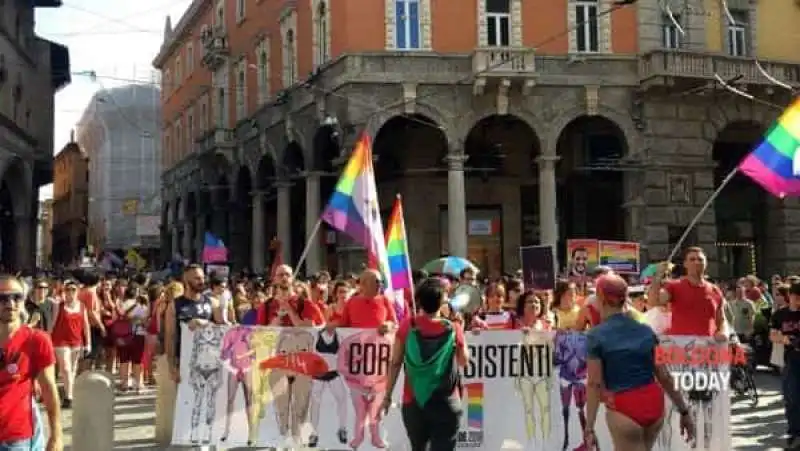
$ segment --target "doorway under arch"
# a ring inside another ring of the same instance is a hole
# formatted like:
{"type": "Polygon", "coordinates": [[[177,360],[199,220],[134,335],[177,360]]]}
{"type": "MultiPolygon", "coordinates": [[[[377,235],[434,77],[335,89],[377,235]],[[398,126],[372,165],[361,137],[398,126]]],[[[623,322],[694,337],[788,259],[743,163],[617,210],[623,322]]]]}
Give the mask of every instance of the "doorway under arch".
{"type": "MultiPolygon", "coordinates": [[[[292,219],[292,224],[300,227],[293,227],[291,231],[291,242],[281,244],[289,247],[288,254],[291,259],[287,264],[294,265],[298,262],[306,243],[305,223],[306,219],[306,185],[305,181],[306,163],[302,147],[295,141],[291,141],[285,150],[282,163],[282,169],[286,178],[291,183],[290,194],[290,209],[289,214],[292,219]]],[[[294,270],[303,273],[305,269],[297,268],[294,270]]],[[[286,212],[278,212],[278,214],[286,214],[286,212]]]]}
{"type": "MultiPolygon", "coordinates": [[[[272,239],[276,237],[277,229],[277,214],[284,214],[287,212],[277,212],[276,171],[275,160],[271,154],[266,154],[261,157],[256,173],[256,177],[254,185],[261,196],[253,197],[252,201],[255,202],[259,200],[263,203],[261,211],[263,215],[263,220],[264,228],[258,232],[263,232],[265,238],[264,242],[267,249],[260,252],[268,252],[268,258],[263,262],[266,268],[270,268],[275,258],[275,249],[269,246],[272,239]]],[[[252,213],[257,213],[254,208],[252,213]]],[[[254,219],[251,214],[251,220],[256,220],[254,219]]],[[[252,252],[258,252],[256,249],[252,252]]]]}
{"type": "Polygon", "coordinates": [[[252,193],[253,189],[250,171],[247,166],[241,166],[236,177],[235,196],[235,218],[236,236],[231,245],[233,252],[233,261],[235,269],[239,270],[250,266],[251,260],[252,226],[252,193]]]}
{"type": "MultiPolygon", "coordinates": [[[[767,203],[768,197],[762,189],[745,175],[738,172],[719,194],[714,205],[719,263],[717,276],[723,278],[732,278],[759,272],[763,267],[764,256],[763,251],[766,244],[767,215],[768,209],[767,203]]],[[[736,168],[745,156],[757,145],[764,133],[765,127],[757,122],[749,121],[737,121],[729,124],[719,131],[712,148],[712,158],[716,164],[714,172],[715,188],[736,168]]]]}
{"type": "Polygon", "coordinates": [[[625,166],[620,162],[628,153],[627,140],[620,126],[613,121],[602,116],[579,116],[568,124],[560,133],[557,143],[557,155],[561,158],[557,168],[557,199],[559,227],[559,261],[565,261],[566,240],[573,238],[582,238],[606,240],[626,240],[624,204],[625,200],[624,179],[625,166]]]}

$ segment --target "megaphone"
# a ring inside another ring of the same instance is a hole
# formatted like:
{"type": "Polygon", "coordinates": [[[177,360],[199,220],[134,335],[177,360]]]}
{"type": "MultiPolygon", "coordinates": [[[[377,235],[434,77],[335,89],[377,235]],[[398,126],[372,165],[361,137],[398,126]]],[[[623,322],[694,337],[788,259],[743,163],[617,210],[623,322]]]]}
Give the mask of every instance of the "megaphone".
{"type": "Polygon", "coordinates": [[[482,304],[482,296],[480,290],[475,286],[466,284],[462,284],[457,287],[449,301],[449,304],[452,310],[465,314],[471,314],[478,310],[482,304]]]}

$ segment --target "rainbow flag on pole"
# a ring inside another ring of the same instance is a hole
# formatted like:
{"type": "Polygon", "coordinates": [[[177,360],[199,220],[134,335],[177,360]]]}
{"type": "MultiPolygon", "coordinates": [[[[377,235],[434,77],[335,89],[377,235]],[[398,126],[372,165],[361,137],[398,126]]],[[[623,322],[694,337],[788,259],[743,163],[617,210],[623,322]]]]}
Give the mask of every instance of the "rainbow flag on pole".
{"type": "Polygon", "coordinates": [[[406,229],[405,227],[401,196],[397,195],[389,220],[386,237],[388,260],[389,273],[392,281],[392,285],[395,290],[406,289],[412,289],[413,285],[411,271],[410,258],[408,250],[406,229]]]}
{"type": "Polygon", "coordinates": [[[335,229],[347,235],[367,250],[369,262],[374,262],[384,278],[384,288],[387,293],[393,293],[391,277],[388,265],[388,259],[375,179],[370,138],[365,133],[358,141],[329,201],[322,214],[322,220],[335,229]]]}
{"type": "Polygon", "coordinates": [[[778,197],[793,196],[800,196],[800,96],[790,107],[786,109],[767,134],[765,138],[739,165],[739,170],[748,176],[770,193],[778,197]]]}

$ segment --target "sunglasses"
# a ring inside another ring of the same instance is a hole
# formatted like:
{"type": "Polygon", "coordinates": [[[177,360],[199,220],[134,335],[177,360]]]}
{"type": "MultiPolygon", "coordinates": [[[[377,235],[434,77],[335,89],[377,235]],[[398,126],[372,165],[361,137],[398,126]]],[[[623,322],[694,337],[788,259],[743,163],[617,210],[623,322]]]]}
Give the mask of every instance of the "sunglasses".
{"type": "Polygon", "coordinates": [[[18,302],[22,300],[24,296],[20,293],[7,293],[5,294],[0,294],[0,304],[5,303],[18,302]]]}
{"type": "Polygon", "coordinates": [[[37,289],[49,289],[49,286],[47,285],[41,285],[37,286],[37,289]]]}

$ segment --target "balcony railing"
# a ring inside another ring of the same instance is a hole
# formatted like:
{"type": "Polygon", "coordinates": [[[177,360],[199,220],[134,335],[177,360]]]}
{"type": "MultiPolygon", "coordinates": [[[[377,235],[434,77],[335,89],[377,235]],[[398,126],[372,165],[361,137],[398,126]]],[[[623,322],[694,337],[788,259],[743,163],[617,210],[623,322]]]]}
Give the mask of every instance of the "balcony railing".
{"type": "Polygon", "coordinates": [[[197,149],[201,153],[213,152],[219,150],[229,150],[235,148],[236,144],[236,139],[234,131],[232,130],[220,128],[214,128],[204,134],[197,139],[198,146],[197,149]]]}
{"type": "MultiPolygon", "coordinates": [[[[657,50],[641,56],[639,64],[639,74],[640,82],[645,83],[661,77],[706,80],[713,80],[716,73],[725,80],[740,76],[736,83],[756,85],[770,85],[774,84],[758,69],[755,59],[751,58],[677,50],[657,50]]],[[[792,86],[800,86],[800,64],[760,61],[762,68],[774,79],[792,86]]]]}
{"type": "Polygon", "coordinates": [[[535,72],[535,53],[533,49],[527,48],[499,47],[489,47],[485,48],[479,48],[475,50],[472,57],[473,69],[473,73],[488,77],[497,77],[532,76],[535,72]]]}

